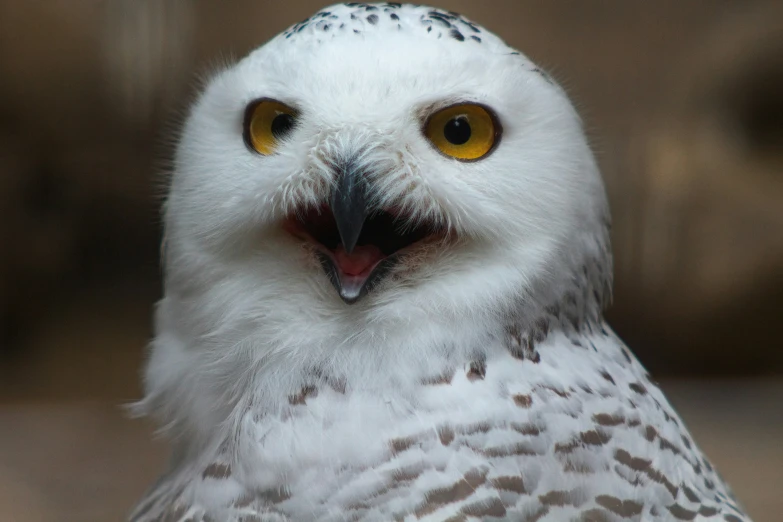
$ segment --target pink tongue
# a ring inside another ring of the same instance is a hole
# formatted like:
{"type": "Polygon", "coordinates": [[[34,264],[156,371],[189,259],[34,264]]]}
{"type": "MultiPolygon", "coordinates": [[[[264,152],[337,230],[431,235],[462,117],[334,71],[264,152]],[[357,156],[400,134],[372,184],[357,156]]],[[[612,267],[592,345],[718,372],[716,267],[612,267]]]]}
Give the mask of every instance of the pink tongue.
{"type": "Polygon", "coordinates": [[[344,249],[342,244],[338,244],[334,254],[338,266],[344,274],[354,276],[362,275],[366,271],[370,269],[379,261],[385,257],[378,247],[371,245],[356,246],[350,255],[344,249]]]}

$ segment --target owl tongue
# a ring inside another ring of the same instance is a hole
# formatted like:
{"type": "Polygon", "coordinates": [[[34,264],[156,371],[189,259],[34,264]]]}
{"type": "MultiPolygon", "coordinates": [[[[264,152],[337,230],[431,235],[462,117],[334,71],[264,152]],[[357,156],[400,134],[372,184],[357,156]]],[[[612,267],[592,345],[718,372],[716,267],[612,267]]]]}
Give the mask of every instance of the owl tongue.
{"type": "Polygon", "coordinates": [[[371,245],[366,245],[356,246],[349,255],[345,250],[342,244],[339,244],[334,252],[334,257],[337,265],[343,274],[350,276],[358,276],[367,275],[385,256],[378,247],[371,245]]]}

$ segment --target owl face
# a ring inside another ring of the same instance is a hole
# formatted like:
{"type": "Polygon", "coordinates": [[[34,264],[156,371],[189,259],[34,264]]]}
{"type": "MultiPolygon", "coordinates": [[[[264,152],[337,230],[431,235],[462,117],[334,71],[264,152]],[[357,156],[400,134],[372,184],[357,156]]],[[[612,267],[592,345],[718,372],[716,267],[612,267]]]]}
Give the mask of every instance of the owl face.
{"type": "Polygon", "coordinates": [[[426,26],[401,25],[390,16],[387,28],[378,20],[361,33],[334,23],[327,31],[314,25],[309,33],[285,33],[213,78],[192,110],[181,137],[167,210],[169,288],[199,287],[207,294],[216,286],[232,290],[231,308],[271,300],[317,312],[355,314],[357,310],[452,310],[469,304],[496,303],[524,292],[531,281],[547,273],[579,234],[589,230],[602,200],[602,187],[578,119],[562,91],[528,61],[485,30],[459,40],[446,28],[427,31],[426,26]]]}

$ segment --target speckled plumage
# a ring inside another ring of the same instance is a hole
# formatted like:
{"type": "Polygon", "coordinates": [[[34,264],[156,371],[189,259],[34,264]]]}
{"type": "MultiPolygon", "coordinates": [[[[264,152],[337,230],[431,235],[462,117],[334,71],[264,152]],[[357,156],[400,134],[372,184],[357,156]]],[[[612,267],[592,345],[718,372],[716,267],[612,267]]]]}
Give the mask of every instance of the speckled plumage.
{"type": "Polygon", "coordinates": [[[160,304],[141,412],[157,416],[175,441],[171,467],[130,516],[133,522],[472,520],[546,521],[749,521],[654,382],[601,317],[612,295],[608,212],[599,175],[576,116],[561,89],[535,65],[486,30],[459,15],[427,7],[388,3],[334,5],[295,25],[231,69],[216,75],[194,108],[181,138],[167,209],[166,294],[160,304]],[[410,220],[435,219],[456,239],[431,246],[397,266],[388,279],[353,306],[340,301],[309,251],[275,227],[280,218],[304,205],[324,202],[334,181],[333,165],[347,155],[364,166],[382,201],[409,210],[410,220]],[[470,100],[495,108],[504,128],[503,141],[487,160],[464,164],[437,155],[421,136],[420,116],[444,101],[470,100]],[[242,144],[241,114],[247,102],[267,95],[300,108],[302,123],[274,157],[253,157],[242,144]]]}

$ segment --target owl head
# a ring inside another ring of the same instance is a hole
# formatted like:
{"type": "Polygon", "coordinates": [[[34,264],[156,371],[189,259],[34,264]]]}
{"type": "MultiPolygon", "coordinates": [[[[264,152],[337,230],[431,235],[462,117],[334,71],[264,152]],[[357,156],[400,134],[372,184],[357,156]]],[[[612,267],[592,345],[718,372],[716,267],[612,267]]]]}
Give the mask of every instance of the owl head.
{"type": "MultiPolygon", "coordinates": [[[[189,113],[177,148],[173,177],[166,205],[165,296],[158,309],[158,333],[152,359],[173,353],[172,344],[222,360],[237,352],[253,359],[333,360],[342,348],[366,353],[393,353],[410,362],[430,346],[475,344],[484,330],[526,303],[542,303],[570,283],[586,258],[598,255],[596,238],[604,234],[606,205],[602,183],[578,117],[562,89],[534,64],[491,33],[459,15],[427,7],[392,4],[348,4],[329,7],[294,26],[211,79],[189,113]]],[[[152,360],[149,378],[162,366],[152,360]]]]}

